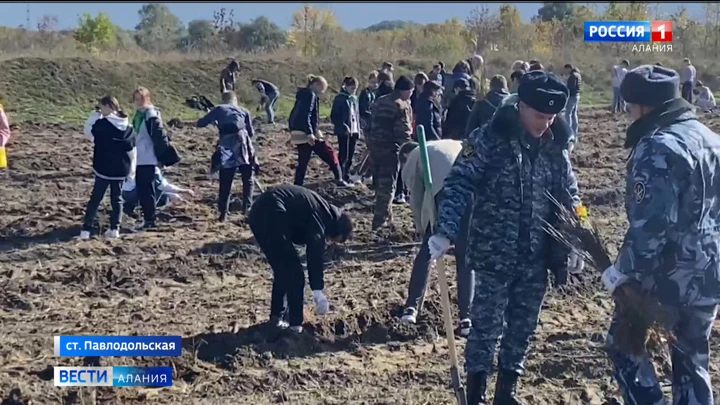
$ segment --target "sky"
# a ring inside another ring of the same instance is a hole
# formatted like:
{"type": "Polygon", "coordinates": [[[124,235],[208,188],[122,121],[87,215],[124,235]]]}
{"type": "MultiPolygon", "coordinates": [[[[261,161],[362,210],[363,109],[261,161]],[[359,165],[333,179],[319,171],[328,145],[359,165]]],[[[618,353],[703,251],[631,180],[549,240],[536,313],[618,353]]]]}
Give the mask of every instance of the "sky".
{"type": "MultiPolygon", "coordinates": [[[[347,29],[363,28],[384,20],[408,20],[420,23],[442,22],[454,17],[464,21],[471,11],[482,4],[486,4],[491,11],[497,10],[503,3],[458,3],[442,2],[420,3],[393,3],[389,2],[367,3],[328,3],[314,3],[312,4],[333,9],[341,25],[347,29]]],[[[30,28],[35,29],[38,20],[44,15],[52,15],[58,17],[60,29],[72,28],[76,25],[79,15],[83,12],[89,12],[93,15],[99,12],[106,12],[115,23],[125,29],[133,29],[138,22],[138,11],[143,3],[66,3],[0,3],[0,26],[16,27],[26,23],[28,4],[30,12],[30,28]]],[[[172,12],[186,24],[192,19],[212,19],[214,11],[223,7],[234,10],[235,21],[248,21],[259,16],[264,15],[284,29],[289,28],[293,12],[303,6],[304,3],[206,3],[166,3],[172,12]]],[[[697,3],[663,3],[660,10],[664,12],[674,12],[683,4],[687,7],[691,15],[697,18],[703,16],[702,4],[697,3]]],[[[543,4],[539,3],[513,3],[519,10],[523,19],[528,21],[543,4]]],[[[596,7],[604,8],[607,3],[598,3],[596,7]]]]}

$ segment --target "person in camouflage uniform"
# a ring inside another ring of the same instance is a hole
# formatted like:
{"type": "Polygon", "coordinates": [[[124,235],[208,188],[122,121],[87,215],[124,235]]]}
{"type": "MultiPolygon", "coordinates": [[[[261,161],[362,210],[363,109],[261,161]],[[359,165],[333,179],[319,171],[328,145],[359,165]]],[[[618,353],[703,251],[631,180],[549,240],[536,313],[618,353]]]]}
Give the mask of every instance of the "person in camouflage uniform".
{"type": "Polygon", "coordinates": [[[444,198],[440,201],[436,231],[427,243],[433,260],[443,255],[458,237],[462,218],[469,201],[473,201],[473,207],[466,261],[475,274],[475,292],[471,314],[472,328],[465,351],[468,395],[468,405],[486,404],[486,383],[494,358],[497,339],[503,335],[499,356],[499,372],[494,400],[495,405],[512,405],[521,404],[514,394],[518,376],[523,373],[526,351],[535,329],[548,281],[548,269],[552,271],[558,284],[565,282],[567,272],[581,271],[583,260],[555,241],[543,230],[543,219],[552,224],[556,222],[557,209],[545,193],[549,192],[569,210],[580,202],[577,183],[568,152],[572,132],[565,122],[555,118],[565,105],[568,97],[567,86],[552,73],[539,71],[526,74],[521,80],[518,102],[499,107],[489,124],[471,133],[444,184],[444,198]]]}
{"type": "Polygon", "coordinates": [[[369,135],[366,139],[373,167],[372,169],[375,194],[374,216],[372,222],[372,229],[376,230],[392,219],[392,213],[390,203],[395,191],[399,168],[399,155],[400,146],[411,139],[412,133],[412,112],[409,100],[414,88],[413,81],[405,76],[401,76],[396,82],[392,93],[378,98],[373,107],[371,130],[369,135]]]}
{"type": "MultiPolygon", "coordinates": [[[[673,405],[713,405],[713,391],[708,373],[709,359],[709,338],[720,297],[720,188],[717,177],[720,172],[720,137],[699,121],[690,104],[681,98],[679,91],[679,74],[673,70],[658,66],[644,65],[629,71],[621,83],[620,92],[634,121],[628,128],[625,146],[633,150],[627,165],[626,188],[626,211],[630,225],[615,263],[603,273],[603,283],[611,293],[634,283],[678,315],[678,320],[672,330],[677,340],[671,344],[673,405]]],[[[614,317],[605,343],[614,366],[614,375],[622,391],[626,405],[662,405],[667,404],[649,358],[626,355],[616,347],[613,336],[617,326],[617,317],[614,317]]]]}

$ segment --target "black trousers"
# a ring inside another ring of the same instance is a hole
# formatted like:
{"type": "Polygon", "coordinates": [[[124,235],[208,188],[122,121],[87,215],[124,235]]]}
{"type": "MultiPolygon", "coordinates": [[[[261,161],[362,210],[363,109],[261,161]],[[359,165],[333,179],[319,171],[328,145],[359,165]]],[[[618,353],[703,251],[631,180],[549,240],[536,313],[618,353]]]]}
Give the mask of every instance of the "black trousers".
{"type": "Polygon", "coordinates": [[[270,316],[281,318],[285,311],[284,299],[287,295],[288,313],[288,321],[291,326],[301,326],[303,322],[303,314],[305,279],[303,267],[293,243],[285,236],[287,232],[283,229],[282,213],[256,205],[250,213],[249,224],[256,241],[263,252],[273,272],[273,282],[272,286],[270,316]]]}
{"type": "Polygon", "coordinates": [[[681,93],[683,98],[690,103],[692,103],[693,93],[692,91],[693,87],[693,82],[687,81],[689,82],[686,82],[682,83],[681,89],[681,93]]]}
{"type": "Polygon", "coordinates": [[[118,230],[122,217],[122,205],[123,203],[121,195],[123,180],[108,180],[96,176],[90,199],[87,205],[82,229],[85,231],[91,231],[99,207],[108,188],[110,188],[110,200],[112,209],[110,219],[110,229],[118,230]]]}
{"type": "Polygon", "coordinates": [[[338,135],[339,155],[339,162],[342,172],[343,179],[348,180],[358,139],[360,134],[351,134],[349,135],[338,135]]]}
{"type": "Polygon", "coordinates": [[[226,215],[229,209],[230,199],[232,184],[236,173],[240,172],[243,186],[242,196],[243,202],[243,212],[247,212],[251,205],[253,192],[253,180],[252,182],[253,171],[251,165],[241,165],[241,166],[230,168],[224,168],[219,171],[219,190],[218,209],[221,215],[226,215]]]}
{"type": "Polygon", "coordinates": [[[156,200],[155,177],[155,165],[140,165],[136,167],[136,187],[138,200],[143,212],[144,221],[146,225],[151,224],[155,224],[156,216],[156,200]]]}
{"type": "Polygon", "coordinates": [[[340,180],[341,176],[340,167],[338,159],[330,145],[323,141],[316,141],[312,146],[309,144],[303,144],[297,145],[298,159],[298,163],[296,168],[294,184],[302,187],[307,169],[309,163],[313,152],[319,156],[330,168],[336,180],[340,180]]]}

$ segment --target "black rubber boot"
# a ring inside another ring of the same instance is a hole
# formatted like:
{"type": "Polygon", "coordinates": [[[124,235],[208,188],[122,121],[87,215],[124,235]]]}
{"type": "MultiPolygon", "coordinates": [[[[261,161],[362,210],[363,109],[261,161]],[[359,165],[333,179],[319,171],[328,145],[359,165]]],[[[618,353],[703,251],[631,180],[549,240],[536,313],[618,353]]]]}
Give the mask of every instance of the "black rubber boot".
{"type": "Polygon", "coordinates": [[[516,398],[516,387],[519,374],[511,370],[499,370],[494,398],[493,405],[526,405],[516,398]]]}
{"type": "Polygon", "coordinates": [[[479,373],[468,374],[467,379],[467,405],[487,405],[486,393],[487,381],[487,372],[477,372],[479,373]]]}

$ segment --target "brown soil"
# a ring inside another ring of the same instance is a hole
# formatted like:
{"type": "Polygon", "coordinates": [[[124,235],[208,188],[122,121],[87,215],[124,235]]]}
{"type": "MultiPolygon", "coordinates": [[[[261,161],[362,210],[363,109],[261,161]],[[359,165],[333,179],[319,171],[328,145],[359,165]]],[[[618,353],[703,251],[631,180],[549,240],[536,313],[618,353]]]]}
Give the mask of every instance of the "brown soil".
{"type": "MultiPolygon", "coordinates": [[[[326,280],[331,313],[323,317],[308,314],[305,334],[298,337],[266,327],[271,274],[239,212],[226,224],[215,223],[216,180],[210,180],[207,173],[215,133],[188,127],[171,131],[185,160],[165,173],[172,182],[195,189],[196,194],[189,202],[161,210],[158,233],[126,234],[118,241],[75,240],[93,179],[89,169],[91,143],[83,139],[80,127],[65,125],[27,125],[17,128],[8,151],[11,169],[0,174],[0,272],[2,335],[0,350],[0,392],[5,404],[124,404],[147,403],[176,404],[454,404],[449,382],[447,351],[437,288],[434,284],[418,326],[401,325],[398,319],[404,300],[415,248],[402,245],[415,241],[408,208],[398,207],[394,228],[374,236],[370,231],[372,193],[365,188],[341,191],[332,186],[330,172],[315,158],[308,173],[307,186],[352,211],[357,223],[357,240],[328,250],[326,280]],[[52,358],[53,336],[83,334],[172,334],[184,336],[184,354],[178,358],[52,358]],[[93,364],[104,365],[173,365],[174,387],[162,389],[114,388],[53,388],[51,366],[93,364]]],[[[601,290],[596,272],[589,269],[584,278],[548,293],[519,392],[531,404],[616,404],[616,387],[602,346],[613,302],[601,290]]],[[[624,229],[623,182],[626,151],[622,146],[623,123],[606,112],[595,110],[581,113],[581,143],[573,156],[585,202],[613,248],[619,245],[624,229]]],[[[261,182],[266,186],[291,181],[296,157],[282,128],[264,126],[256,145],[262,154],[261,182]]],[[[658,370],[666,384],[669,366],[665,355],[657,355],[658,370]]],[[[101,231],[107,227],[108,206],[99,215],[101,231]]],[[[720,131],[720,120],[707,116],[702,119],[720,131]]],[[[451,294],[455,297],[454,274],[450,274],[451,294]]],[[[711,363],[711,374],[717,379],[717,362],[711,363]]],[[[130,228],[136,221],[127,217],[123,224],[130,228]]],[[[713,348],[720,342],[713,334],[713,348]]],[[[461,355],[464,341],[458,339],[461,355]]]]}

